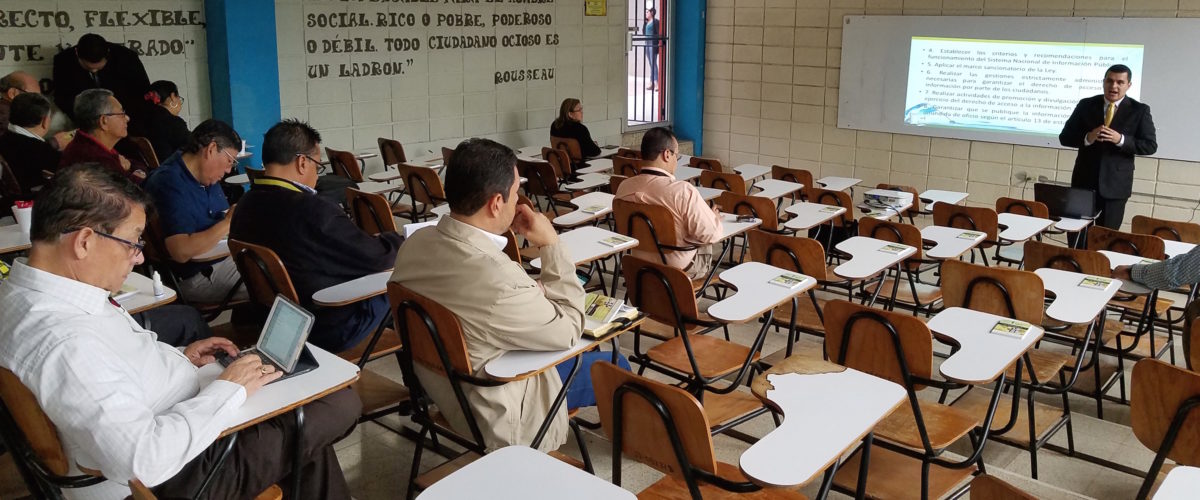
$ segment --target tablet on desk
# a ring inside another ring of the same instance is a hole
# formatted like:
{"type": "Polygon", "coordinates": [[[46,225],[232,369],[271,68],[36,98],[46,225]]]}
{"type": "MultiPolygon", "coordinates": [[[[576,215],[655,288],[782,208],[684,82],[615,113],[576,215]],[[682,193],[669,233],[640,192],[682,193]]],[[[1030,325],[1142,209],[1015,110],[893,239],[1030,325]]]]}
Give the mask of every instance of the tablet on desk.
{"type": "MultiPolygon", "coordinates": [[[[276,381],[311,371],[319,366],[305,345],[315,319],[311,313],[281,295],[277,295],[256,345],[239,353],[238,357],[249,353],[259,355],[264,365],[272,365],[285,374],[276,381]]],[[[223,366],[227,366],[237,359],[227,355],[218,351],[217,359],[223,366]]]]}

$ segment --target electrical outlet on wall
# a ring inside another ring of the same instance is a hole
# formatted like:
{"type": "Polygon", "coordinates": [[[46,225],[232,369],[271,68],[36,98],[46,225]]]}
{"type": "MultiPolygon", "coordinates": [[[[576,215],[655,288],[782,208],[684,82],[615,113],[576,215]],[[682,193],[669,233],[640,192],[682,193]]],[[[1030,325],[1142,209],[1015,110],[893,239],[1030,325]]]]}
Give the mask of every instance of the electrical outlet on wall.
{"type": "Polygon", "coordinates": [[[1045,175],[1039,175],[1037,178],[1037,182],[1041,183],[1048,182],[1049,178],[1045,175]]]}
{"type": "Polygon", "coordinates": [[[1017,182],[1025,182],[1029,180],[1028,174],[1024,171],[1020,171],[1015,174],[1014,177],[1017,182]]]}

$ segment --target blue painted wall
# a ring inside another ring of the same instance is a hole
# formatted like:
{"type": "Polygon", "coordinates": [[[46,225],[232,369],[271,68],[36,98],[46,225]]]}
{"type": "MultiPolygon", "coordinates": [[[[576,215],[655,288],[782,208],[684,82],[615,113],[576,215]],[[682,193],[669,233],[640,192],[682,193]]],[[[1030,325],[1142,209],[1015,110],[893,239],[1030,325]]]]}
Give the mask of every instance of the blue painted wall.
{"type": "Polygon", "coordinates": [[[695,154],[702,154],[702,139],[704,94],[703,90],[705,67],[706,0],[679,0],[675,1],[674,42],[672,61],[674,80],[673,101],[672,103],[674,130],[679,139],[693,140],[695,154]]]}
{"type": "Polygon", "coordinates": [[[252,148],[248,149],[256,155],[241,162],[261,169],[261,159],[258,155],[265,132],[281,118],[275,11],[274,0],[206,0],[207,42],[212,113],[214,118],[229,122],[252,148]]]}

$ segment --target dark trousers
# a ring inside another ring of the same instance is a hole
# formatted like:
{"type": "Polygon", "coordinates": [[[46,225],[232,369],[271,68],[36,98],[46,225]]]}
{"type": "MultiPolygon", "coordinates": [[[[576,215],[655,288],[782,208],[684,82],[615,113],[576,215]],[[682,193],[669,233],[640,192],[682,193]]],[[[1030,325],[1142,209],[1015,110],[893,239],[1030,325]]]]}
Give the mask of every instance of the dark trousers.
{"type": "MultiPolygon", "coordinates": [[[[288,413],[241,431],[232,450],[208,487],[204,498],[251,499],[275,483],[282,488],[285,499],[349,499],[350,494],[332,445],[353,430],[361,411],[361,402],[352,389],[345,389],[324,397],[305,406],[301,458],[302,462],[300,492],[293,491],[292,473],[294,454],[295,420],[294,413],[288,413]]],[[[152,489],[158,498],[180,498],[194,495],[223,452],[222,440],[218,441],[182,468],[177,475],[152,489]]]]}
{"type": "MultiPolygon", "coordinates": [[[[1098,193],[1094,193],[1095,199],[1095,209],[1102,211],[1095,221],[1095,225],[1104,227],[1115,230],[1120,230],[1124,217],[1125,206],[1128,199],[1109,199],[1101,197],[1098,193]]],[[[1081,242],[1077,241],[1078,235],[1082,234],[1086,234],[1086,229],[1083,233],[1067,233],[1068,242],[1068,246],[1074,248],[1086,248],[1086,241],[1081,242]]]]}
{"type": "Polygon", "coordinates": [[[184,347],[194,342],[210,337],[211,333],[209,326],[204,320],[202,316],[195,308],[185,305],[173,304],[158,307],[136,314],[132,315],[133,319],[144,328],[156,333],[159,341],[175,347],[184,347]]]}

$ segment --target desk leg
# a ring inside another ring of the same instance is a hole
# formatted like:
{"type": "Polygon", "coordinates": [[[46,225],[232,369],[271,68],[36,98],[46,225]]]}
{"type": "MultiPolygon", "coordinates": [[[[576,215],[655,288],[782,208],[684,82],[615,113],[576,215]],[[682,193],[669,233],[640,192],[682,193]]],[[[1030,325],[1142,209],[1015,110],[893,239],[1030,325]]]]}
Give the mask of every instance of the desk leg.
{"type": "Polygon", "coordinates": [[[293,457],[292,478],[293,482],[292,495],[298,496],[301,489],[301,478],[303,463],[303,442],[304,412],[303,406],[299,406],[294,410],[296,425],[293,448],[293,457]]]}
{"type": "Polygon", "coordinates": [[[860,465],[860,469],[857,483],[855,496],[856,500],[863,500],[865,497],[869,467],[870,452],[873,444],[873,432],[870,432],[863,438],[860,465]]]}
{"type": "Polygon", "coordinates": [[[572,369],[567,379],[563,381],[562,386],[532,442],[530,446],[535,449],[538,449],[556,414],[566,398],[568,388],[578,372],[582,363],[582,353],[574,358],[572,369]]]}
{"type": "Polygon", "coordinates": [[[617,295],[617,289],[621,271],[621,258],[624,253],[619,253],[614,256],[615,263],[613,272],[611,292],[609,296],[615,298],[617,295]]]}

